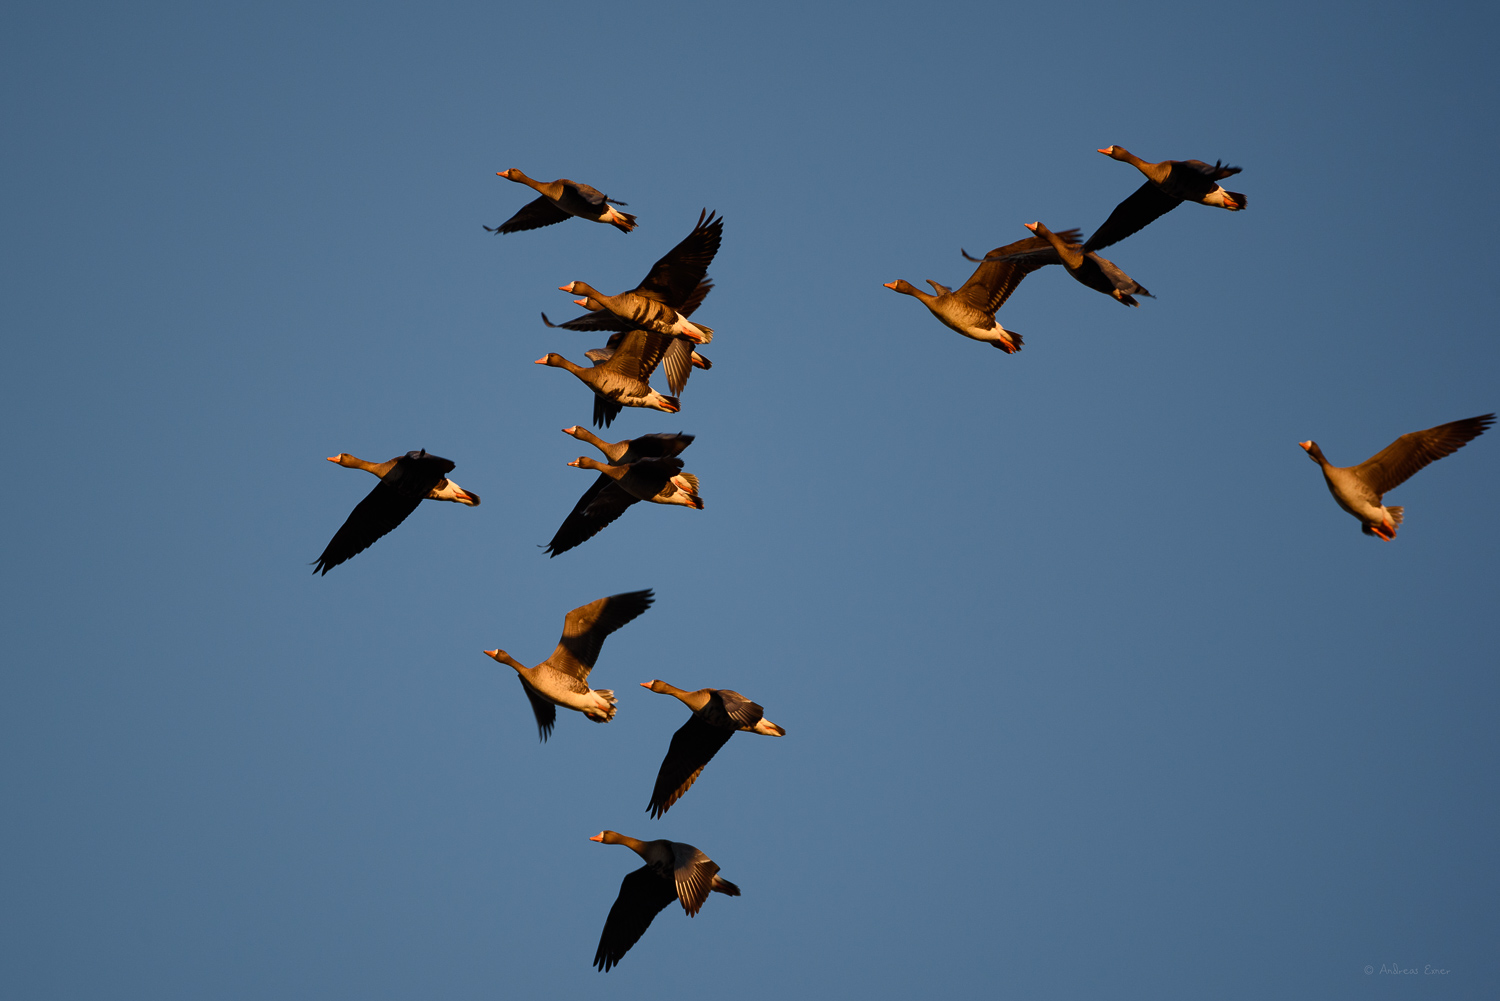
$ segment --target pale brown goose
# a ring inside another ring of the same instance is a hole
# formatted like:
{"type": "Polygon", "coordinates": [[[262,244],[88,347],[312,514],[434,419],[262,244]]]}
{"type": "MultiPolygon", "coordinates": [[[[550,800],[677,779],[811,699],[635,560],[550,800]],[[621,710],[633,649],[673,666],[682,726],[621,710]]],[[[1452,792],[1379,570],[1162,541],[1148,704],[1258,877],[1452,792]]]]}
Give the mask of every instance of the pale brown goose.
{"type": "Polygon", "coordinates": [[[703,209],[695,229],[654,264],[644,280],[633,290],[609,297],[581,280],[559,287],[563,291],[586,296],[577,303],[590,308],[606,310],[633,326],[659,333],[686,337],[696,343],[708,343],[713,337],[713,329],[692,321],[681,310],[688,305],[703,280],[722,241],[723,219],[703,209]]]}
{"type": "MultiPolygon", "coordinates": [[[[590,539],[636,501],[609,474],[602,473],[583,494],[546,547],[549,556],[558,555],[590,539]],[[602,494],[605,498],[597,512],[589,513],[591,506],[602,494]]],[[[646,458],[669,458],[680,454],[694,439],[694,435],[661,433],[650,434],[614,443],[605,442],[585,429],[575,426],[563,430],[577,439],[591,443],[607,456],[613,465],[630,465],[646,458]]]]}
{"type": "Polygon", "coordinates": [[[739,886],[718,876],[719,866],[694,846],[663,839],[645,842],[606,829],[589,840],[606,844],[623,844],[635,851],[646,864],[625,876],[603,928],[593,965],[603,973],[618,964],[649,927],[656,915],[674,901],[679,901],[690,918],[697,914],[711,891],[731,896],[741,896],[739,886]]]}
{"type": "Polygon", "coordinates": [[[632,330],[625,335],[620,345],[606,361],[598,362],[586,369],[555,353],[550,353],[534,363],[566,369],[595,392],[594,425],[608,427],[624,406],[639,407],[674,413],[680,411],[680,403],[676,398],[660,394],[649,385],[649,378],[662,358],[670,339],[662,335],[641,330],[632,330]]]}
{"type": "Polygon", "coordinates": [[[785,736],[786,730],[764,718],[764,708],[733,691],[707,688],[689,692],[679,689],[661,680],[654,680],[641,686],[656,693],[673,695],[693,712],[689,720],[674,733],[659,771],[648,808],[653,818],[659,818],[691,787],[711,759],[738,730],[772,736],[785,736]]]}
{"type": "Polygon", "coordinates": [[[568,612],[559,644],[547,660],[533,668],[527,668],[501,649],[483,651],[486,655],[516,670],[533,710],[541,740],[545,743],[553,729],[556,717],[555,705],[581,712],[592,721],[602,723],[612,720],[616,712],[616,699],[613,690],[591,690],[587,682],[606,637],[647,610],[654,601],[652,590],[648,589],[602,598],[568,612]]]}
{"type": "Polygon", "coordinates": [[[1134,294],[1152,297],[1151,293],[1132,279],[1112,262],[1093,252],[1093,238],[1080,245],[1065,234],[1054,233],[1038,221],[1024,226],[1044,240],[1046,245],[1041,248],[1016,252],[1000,248],[986,255],[985,261],[997,260],[1023,263],[1034,269],[1051,264],[1062,264],[1073,278],[1088,287],[1105,294],[1128,306],[1139,306],[1134,294]]]}
{"type": "Polygon", "coordinates": [[[377,476],[380,482],[353,510],[315,563],[314,574],[325,573],[361,552],[396,527],[426,499],[450,501],[470,506],[480,505],[479,495],[464,490],[445,476],[456,467],[452,461],[418,450],[382,463],[372,463],[343,452],[327,459],[346,468],[362,469],[377,476]]]}
{"type": "Polygon", "coordinates": [[[1431,462],[1451,454],[1485,431],[1494,421],[1495,414],[1486,414],[1403,435],[1379,453],[1360,464],[1349,467],[1333,467],[1313,440],[1298,443],[1321,468],[1329,490],[1340,507],[1360,521],[1362,533],[1387,541],[1393,540],[1404,517],[1404,507],[1386,507],[1382,497],[1431,462]]]}
{"type": "MultiPolygon", "coordinates": [[[[900,279],[883,286],[919,299],[943,324],[967,337],[987,343],[1008,353],[1019,351],[1023,342],[1019,332],[1005,329],[996,319],[996,313],[1027,274],[1049,262],[1030,258],[1011,259],[1002,255],[1032,253],[1050,246],[1044,238],[1034,237],[999,248],[987,255],[965,284],[957,292],[928,278],[936,294],[927,293],[900,279]]],[[[1068,230],[1066,235],[1076,238],[1078,230],[1068,230]]]]}
{"type": "Polygon", "coordinates": [[[610,224],[629,234],[636,226],[636,216],[616,210],[613,206],[626,204],[609,198],[593,187],[566,179],[542,182],[529,177],[516,167],[496,174],[501,177],[530,186],[542,196],[526,205],[499,227],[483,227],[498,234],[534,229],[564,221],[570,217],[578,217],[591,221],[610,224]]]}
{"type": "MultiPolygon", "coordinates": [[[[586,351],[584,356],[597,363],[609,360],[622,341],[626,332],[637,328],[629,321],[610,312],[595,300],[585,299],[586,306],[591,312],[560,324],[553,324],[543,311],[542,318],[547,327],[586,331],[613,331],[604,348],[586,351]]],[[[685,337],[674,337],[663,354],[660,367],[666,374],[669,388],[673,395],[680,396],[694,367],[706,369],[712,368],[712,362],[694,350],[694,341],[685,337]]],[[[691,316],[712,288],[712,283],[704,278],[677,311],[683,316],[691,316]]]]}
{"type": "Polygon", "coordinates": [[[1097,151],[1102,154],[1136,167],[1148,179],[1139,189],[1119,204],[1089,241],[1089,250],[1100,249],[1126,238],[1185,201],[1237,211],[1247,208],[1246,195],[1225,190],[1217,182],[1240,172],[1242,168],[1227,166],[1218,160],[1213,166],[1197,160],[1145,162],[1120,146],[1113,145],[1097,151]]]}

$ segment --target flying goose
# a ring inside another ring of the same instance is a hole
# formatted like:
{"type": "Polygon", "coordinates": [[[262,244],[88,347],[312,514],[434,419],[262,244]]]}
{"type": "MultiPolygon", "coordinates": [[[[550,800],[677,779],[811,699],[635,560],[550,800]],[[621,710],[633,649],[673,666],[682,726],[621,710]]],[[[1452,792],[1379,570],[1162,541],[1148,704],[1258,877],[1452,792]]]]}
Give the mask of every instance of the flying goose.
{"type": "Polygon", "coordinates": [[[580,511],[581,501],[570,514],[547,547],[550,556],[566,551],[586,541],[615,520],[629,507],[642,500],[663,504],[681,505],[701,510],[705,505],[698,493],[699,483],[696,476],[682,472],[683,463],[674,456],[642,458],[628,464],[604,464],[583,456],[567,464],[574,467],[599,470],[608,481],[580,511]]]}
{"type": "MultiPolygon", "coordinates": [[[[622,341],[626,332],[637,328],[630,322],[610,312],[595,300],[586,298],[587,307],[591,312],[560,324],[553,324],[543,311],[542,318],[547,327],[586,331],[613,331],[604,348],[588,350],[584,356],[597,363],[609,360],[622,341]]],[[[694,349],[694,341],[685,337],[673,337],[663,355],[660,366],[666,375],[669,388],[674,395],[680,396],[694,367],[709,369],[713,364],[694,349]]],[[[684,317],[691,316],[712,288],[712,282],[705,279],[700,281],[685,303],[676,309],[684,317]]]]}
{"type": "Polygon", "coordinates": [[[611,908],[601,935],[593,965],[603,973],[618,964],[649,927],[655,916],[676,899],[690,918],[696,915],[712,891],[731,896],[741,896],[739,886],[717,876],[720,867],[694,846],[663,839],[645,842],[606,829],[589,839],[596,842],[627,845],[647,863],[628,874],[622,882],[619,894],[611,908]]]}
{"type": "Polygon", "coordinates": [[[1128,306],[1139,306],[1132,294],[1152,296],[1145,288],[1137,283],[1112,262],[1095,253],[1095,236],[1080,245],[1066,234],[1054,233],[1038,221],[1024,226],[1045,241],[1044,246],[1017,252],[1002,247],[990,252],[983,260],[1022,261],[1032,270],[1051,264],[1062,264],[1071,276],[1084,285],[1112,297],[1128,306]]]}
{"type": "Polygon", "coordinates": [[[559,644],[548,659],[533,668],[527,668],[501,649],[482,651],[488,656],[515,669],[534,712],[541,740],[547,740],[555,724],[557,706],[577,710],[596,723],[610,722],[616,713],[616,699],[612,689],[591,690],[587,682],[606,637],[647,610],[654,601],[652,590],[647,589],[602,598],[568,612],[559,644]]]}
{"type": "MultiPolygon", "coordinates": [[[[1007,353],[1018,352],[1023,345],[1019,332],[1004,329],[995,318],[996,313],[1027,274],[1048,262],[1044,260],[1034,262],[1029,258],[1019,260],[1001,259],[998,255],[1039,251],[1050,246],[1044,238],[1032,237],[992,251],[957,292],[928,278],[936,294],[927,293],[900,279],[883,286],[916,297],[945,325],[967,337],[988,343],[1007,353]]],[[[1078,230],[1069,230],[1064,234],[1076,238],[1078,230]]]]}
{"type": "Polygon", "coordinates": [[[1118,145],[1112,145],[1097,152],[1136,167],[1148,179],[1141,187],[1118,205],[1090,241],[1090,250],[1096,250],[1126,238],[1185,201],[1237,211],[1247,208],[1246,195],[1225,190],[1217,182],[1240,172],[1242,168],[1223,165],[1221,160],[1211,166],[1199,160],[1145,162],[1118,145]]]}
{"type": "Polygon", "coordinates": [[[329,543],[315,564],[314,574],[322,574],[358,554],[396,527],[426,499],[449,501],[479,507],[480,496],[464,490],[445,476],[456,467],[452,461],[418,450],[382,463],[371,463],[346,453],[326,458],[344,467],[362,469],[377,476],[380,482],[354,509],[329,543]]]}
{"type": "Polygon", "coordinates": [[[786,730],[764,718],[762,707],[733,691],[706,688],[690,692],[679,689],[661,680],[654,680],[641,685],[655,693],[672,695],[693,711],[689,720],[674,733],[659,771],[648,809],[653,818],[660,818],[692,786],[706,765],[737,730],[765,735],[784,736],[786,730]]]}
{"type": "Polygon", "coordinates": [[[626,204],[609,198],[591,186],[564,179],[544,183],[529,177],[516,167],[496,174],[535,189],[541,196],[523,207],[508,220],[497,227],[484,226],[486,230],[499,234],[533,229],[555,224],[574,216],[591,221],[610,224],[629,234],[636,226],[636,216],[616,210],[613,206],[626,204]]]}
{"type": "Polygon", "coordinates": [[[682,310],[688,307],[704,278],[722,240],[723,219],[703,209],[696,227],[686,237],[655,263],[646,277],[635,289],[613,296],[604,295],[583,281],[573,281],[558,290],[585,296],[578,304],[595,310],[604,309],[633,326],[663,334],[686,337],[696,343],[708,343],[714,334],[712,328],[690,321],[682,310]]]}
{"type": "Polygon", "coordinates": [[[549,353],[534,363],[566,369],[595,392],[593,420],[596,427],[608,427],[624,406],[639,407],[674,413],[680,411],[680,402],[674,397],[662,395],[649,385],[650,376],[660,362],[670,339],[662,335],[637,329],[628,332],[609,358],[586,369],[555,353],[549,353]]]}
{"type": "MultiPolygon", "coordinates": [[[[546,548],[550,557],[565,552],[590,539],[638,499],[625,492],[616,479],[603,471],[577,502],[546,548]],[[591,505],[602,497],[598,510],[590,513],[591,505]]],[[[605,442],[585,429],[574,425],[562,431],[578,439],[591,443],[606,455],[612,465],[629,466],[643,459],[676,457],[694,440],[694,435],[660,433],[650,434],[614,443],[605,442]]]]}
{"type": "Polygon", "coordinates": [[[1429,463],[1451,454],[1485,431],[1494,421],[1495,414],[1486,414],[1403,435],[1376,455],[1357,465],[1349,467],[1333,467],[1313,440],[1298,443],[1321,468],[1329,490],[1340,507],[1361,521],[1361,532],[1388,541],[1393,540],[1404,517],[1404,508],[1383,506],[1383,495],[1398,486],[1429,463]]]}

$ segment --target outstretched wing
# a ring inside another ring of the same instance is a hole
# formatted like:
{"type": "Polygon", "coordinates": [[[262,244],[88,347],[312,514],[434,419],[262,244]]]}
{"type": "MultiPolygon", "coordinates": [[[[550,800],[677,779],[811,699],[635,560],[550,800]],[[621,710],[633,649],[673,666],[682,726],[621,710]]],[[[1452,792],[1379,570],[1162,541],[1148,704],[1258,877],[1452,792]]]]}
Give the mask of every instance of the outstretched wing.
{"type": "Polygon", "coordinates": [[[499,234],[533,229],[555,224],[570,218],[570,214],[558,207],[552,200],[542,196],[524,206],[508,220],[497,227],[483,227],[487,230],[499,234]]]}
{"type": "Polygon", "coordinates": [[[456,466],[451,461],[416,450],[396,460],[396,464],[354,509],[329,543],[315,564],[314,574],[325,573],[363,551],[406,519],[427,495],[456,466]]]}
{"type": "Polygon", "coordinates": [[[1131,195],[1121,202],[1094,234],[1082,245],[1085,252],[1095,251],[1109,246],[1137,232],[1153,221],[1181,204],[1181,199],[1166,193],[1153,182],[1147,181],[1131,195]]]}
{"type": "MultiPolygon", "coordinates": [[[[999,309],[1029,273],[1047,265],[1059,263],[1060,259],[1050,243],[1043,237],[1030,237],[993,250],[987,253],[967,282],[958,290],[958,295],[971,307],[991,315],[999,309]]],[[[1066,243],[1076,241],[1079,230],[1071,229],[1058,234],[1066,243]]]]}
{"type": "Polygon", "coordinates": [[[522,677],[518,674],[519,679],[531,705],[537,724],[541,741],[545,743],[550,736],[556,721],[556,706],[540,697],[522,677]]]}
{"type": "Polygon", "coordinates": [[[1495,414],[1488,414],[1453,422],[1402,436],[1382,451],[1354,468],[1354,472],[1379,495],[1393,489],[1431,462],[1451,454],[1485,431],[1494,422],[1495,414]]]}
{"type": "Polygon", "coordinates": [[[648,864],[630,873],[623,879],[619,894],[608,915],[592,964],[602,972],[616,965],[640,938],[659,912],[678,898],[674,882],[659,875],[648,864]]]}
{"type": "Polygon", "coordinates": [[[651,270],[635,291],[675,308],[686,304],[706,277],[706,272],[718,250],[722,239],[723,219],[703,209],[698,223],[688,236],[654,264],[651,270]]]}
{"type": "Polygon", "coordinates": [[[550,557],[557,555],[585,542],[619,517],[637,499],[626,492],[609,476],[601,473],[597,480],[583,495],[557,531],[546,549],[550,557]]]}
{"type": "Polygon", "coordinates": [[[546,664],[585,683],[606,637],[647,610],[654,600],[652,589],[625,593],[602,598],[568,612],[560,642],[546,664]]]}
{"type": "Polygon", "coordinates": [[[674,733],[659,771],[647,810],[653,818],[660,818],[691,787],[709,761],[735,733],[735,727],[715,726],[694,713],[685,724],[674,733]]]}

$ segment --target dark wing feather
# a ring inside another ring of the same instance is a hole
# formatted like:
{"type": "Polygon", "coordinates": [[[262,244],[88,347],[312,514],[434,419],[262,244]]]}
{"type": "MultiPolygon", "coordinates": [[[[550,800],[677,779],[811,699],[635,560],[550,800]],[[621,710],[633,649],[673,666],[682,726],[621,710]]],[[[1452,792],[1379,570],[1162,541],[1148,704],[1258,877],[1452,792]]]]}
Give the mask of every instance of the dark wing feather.
{"type": "Polygon", "coordinates": [[[647,610],[654,600],[652,590],[623,593],[599,599],[568,612],[560,642],[547,662],[552,667],[585,682],[606,637],[647,610]]]}
{"type": "Polygon", "coordinates": [[[541,741],[545,743],[549,738],[555,724],[556,716],[556,706],[540,697],[523,678],[518,675],[519,679],[531,705],[536,721],[541,741]]]}
{"type": "Polygon", "coordinates": [[[706,296],[714,287],[711,281],[705,279],[700,282],[682,305],[675,307],[678,313],[683,316],[690,316],[702,303],[706,296]]]}
{"type": "Polygon", "coordinates": [[[1221,161],[1217,161],[1213,166],[1201,161],[1191,159],[1183,161],[1171,161],[1174,166],[1185,166],[1216,182],[1242,172],[1242,167],[1224,165],[1221,161]]]}
{"type": "Polygon", "coordinates": [[[736,731],[734,727],[716,726],[694,713],[685,724],[674,733],[659,771],[648,808],[652,818],[660,818],[691,786],[711,759],[736,731]]]}
{"type": "MultiPolygon", "coordinates": [[[[958,291],[957,295],[971,307],[992,315],[1002,306],[1027,274],[1049,264],[1059,263],[1060,258],[1045,238],[1031,237],[996,249],[988,253],[970,278],[958,291]]],[[[1075,229],[1058,234],[1066,241],[1076,240],[1079,231],[1075,229]]]]}
{"type": "Polygon", "coordinates": [[[706,272],[718,250],[722,239],[723,219],[704,210],[697,225],[685,238],[654,264],[651,270],[635,291],[676,308],[690,299],[706,276],[706,272]]]}
{"type": "Polygon", "coordinates": [[[606,310],[597,310],[559,324],[552,323],[545,313],[541,314],[544,322],[548,327],[582,331],[622,331],[633,329],[629,322],[606,310]]]}
{"type": "Polygon", "coordinates": [[[691,374],[692,368],[692,353],[695,345],[685,337],[673,336],[662,355],[660,367],[664,370],[669,388],[673,396],[680,396],[691,374]]]}
{"type": "Polygon", "coordinates": [[[626,451],[619,460],[620,464],[629,464],[644,458],[674,457],[680,454],[695,440],[695,436],[683,433],[649,433],[630,440],[626,451]]]}
{"type": "Polygon", "coordinates": [[[611,908],[601,935],[593,965],[603,973],[616,965],[641,937],[659,913],[678,898],[674,882],[659,875],[648,865],[631,872],[623,879],[618,897],[611,908]]]}
{"type": "Polygon", "coordinates": [[[606,428],[610,426],[615,418],[622,412],[623,406],[596,393],[594,397],[593,418],[593,426],[601,428],[606,428]]]}
{"type": "MultiPolygon", "coordinates": [[[[754,727],[764,716],[763,707],[731,690],[718,690],[702,712],[707,713],[710,709],[723,714],[723,725],[739,728],[754,727]]],[[[713,723],[720,724],[720,719],[711,719],[713,723]]]]}
{"type": "Polygon", "coordinates": [[[1181,199],[1162,191],[1154,182],[1148,181],[1119,204],[1106,220],[1083,245],[1085,252],[1094,251],[1107,247],[1137,232],[1153,221],[1181,204],[1181,199]]]}
{"type": "Polygon", "coordinates": [[[607,475],[601,473],[598,479],[580,499],[558,530],[546,550],[551,557],[582,544],[615,520],[637,500],[625,491],[607,475]]]}
{"type": "Polygon", "coordinates": [[[1354,472],[1379,495],[1393,489],[1431,462],[1451,454],[1485,431],[1494,421],[1494,413],[1457,421],[1404,435],[1373,457],[1354,467],[1354,472]]]}
{"type": "Polygon", "coordinates": [[[574,190],[578,196],[593,206],[603,207],[608,200],[603,193],[589,185],[560,178],[560,182],[574,190]]]}
{"type": "Polygon", "coordinates": [[[549,198],[542,196],[524,206],[508,220],[497,227],[484,226],[486,230],[497,233],[508,233],[533,229],[555,224],[570,218],[570,214],[560,208],[549,198]]]}
{"type": "Polygon", "coordinates": [[[605,364],[626,377],[647,382],[664,355],[671,341],[678,339],[671,335],[636,329],[628,331],[619,343],[613,356],[605,364]]]}
{"type": "Polygon", "coordinates": [[[358,554],[396,527],[415,510],[422,500],[422,496],[411,497],[382,480],[354,509],[329,543],[315,564],[314,573],[326,574],[329,570],[358,554]]]}

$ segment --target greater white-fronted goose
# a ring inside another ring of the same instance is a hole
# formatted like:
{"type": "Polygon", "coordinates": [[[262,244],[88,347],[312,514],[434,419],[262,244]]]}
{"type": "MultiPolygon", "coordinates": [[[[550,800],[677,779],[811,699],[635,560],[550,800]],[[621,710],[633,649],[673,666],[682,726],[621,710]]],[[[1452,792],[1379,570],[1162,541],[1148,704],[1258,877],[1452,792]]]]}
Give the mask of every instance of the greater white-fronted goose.
{"type": "Polygon", "coordinates": [[[1089,250],[1100,249],[1126,238],[1185,201],[1237,211],[1247,207],[1246,195],[1225,190],[1217,182],[1240,172],[1242,168],[1223,165],[1219,160],[1213,166],[1197,160],[1171,160],[1155,163],[1143,161],[1122,147],[1113,145],[1097,151],[1102,154],[1136,167],[1148,179],[1137,191],[1120,203],[1089,241],[1089,250]]]}
{"type": "Polygon", "coordinates": [[[598,480],[589,490],[594,495],[580,500],[548,545],[546,550],[553,556],[577,546],[591,538],[639,501],[684,506],[701,510],[705,504],[698,493],[699,483],[695,475],[683,473],[681,460],[671,456],[641,458],[629,463],[603,464],[584,456],[567,464],[574,467],[599,470],[606,481],[601,488],[598,480]]]}
{"type": "Polygon", "coordinates": [[[627,204],[609,198],[593,187],[566,179],[544,182],[531,178],[515,167],[496,175],[529,186],[539,193],[540,197],[522,207],[515,215],[497,227],[483,227],[498,234],[541,228],[574,217],[611,225],[629,234],[636,226],[636,216],[616,210],[613,206],[627,204]]]}
{"type": "MultiPolygon", "coordinates": [[[[553,324],[543,311],[542,318],[547,327],[584,331],[613,331],[605,347],[585,352],[585,356],[597,363],[607,361],[618,347],[626,332],[637,328],[629,321],[610,312],[595,300],[585,299],[586,306],[591,312],[560,324],[553,324]]],[[[709,369],[713,364],[694,349],[694,341],[685,337],[674,337],[664,352],[660,365],[667,377],[669,388],[674,395],[680,396],[694,367],[709,369]]],[[[676,309],[681,316],[691,316],[712,288],[712,282],[705,279],[701,281],[685,303],[676,309]]]]}
{"type": "Polygon", "coordinates": [[[611,908],[601,935],[593,965],[603,973],[616,965],[641,937],[659,913],[676,899],[690,918],[697,914],[711,891],[731,896],[741,896],[739,886],[718,876],[719,866],[694,846],[664,839],[644,842],[607,829],[589,839],[596,842],[626,845],[638,854],[646,864],[627,875],[621,883],[619,895],[611,908]]]}
{"type": "Polygon", "coordinates": [[[648,589],[602,598],[568,612],[559,644],[547,660],[533,668],[527,668],[501,649],[483,651],[487,656],[516,670],[534,713],[541,740],[545,743],[553,729],[556,717],[555,706],[577,710],[596,723],[610,722],[616,711],[616,699],[612,689],[591,690],[587,682],[606,637],[647,610],[654,601],[653,592],[648,589]]]}
{"type": "Polygon", "coordinates": [[[608,427],[624,406],[639,407],[674,413],[680,411],[680,402],[674,397],[662,395],[649,385],[649,378],[662,358],[670,339],[666,336],[637,329],[628,332],[609,358],[586,369],[555,353],[549,353],[534,363],[566,369],[596,393],[593,418],[595,426],[608,427]]]}
{"type": "Polygon", "coordinates": [[[1333,467],[1313,440],[1298,443],[1320,467],[1330,492],[1340,507],[1360,521],[1362,533],[1387,541],[1393,540],[1404,517],[1404,508],[1383,506],[1383,495],[1398,486],[1429,463],[1451,454],[1482,433],[1493,423],[1495,414],[1486,414],[1403,435],[1379,453],[1360,464],[1349,467],[1333,467]]]}
{"type": "Polygon", "coordinates": [[[660,818],[692,786],[706,765],[737,730],[772,736],[784,736],[786,730],[764,718],[764,708],[733,691],[707,688],[689,692],[679,689],[661,680],[654,680],[641,685],[655,693],[672,695],[693,711],[689,720],[674,733],[659,771],[648,808],[653,818],[660,818]]]}
{"type": "Polygon", "coordinates": [[[382,463],[371,463],[346,453],[328,457],[328,461],[350,468],[362,469],[377,476],[380,482],[353,510],[314,565],[314,574],[322,574],[358,554],[396,527],[426,499],[450,501],[470,506],[480,505],[479,496],[460,487],[445,476],[456,467],[452,461],[418,450],[382,463]]]}
{"type": "Polygon", "coordinates": [[[633,326],[663,334],[685,337],[696,343],[707,343],[712,339],[713,329],[692,321],[682,311],[689,303],[703,281],[722,240],[723,219],[703,209],[698,223],[688,235],[653,265],[645,279],[633,290],[608,297],[581,280],[559,287],[563,291],[585,296],[578,304],[593,309],[604,309],[633,326]]]}
{"type": "Polygon", "coordinates": [[[1081,246],[1063,234],[1054,233],[1038,221],[1024,226],[1045,241],[1046,247],[1015,252],[1002,247],[987,254],[985,259],[1028,263],[1031,270],[1051,264],[1061,263],[1070,275],[1085,286],[1105,294],[1128,306],[1139,306],[1134,294],[1152,297],[1150,293],[1113,263],[1094,252],[1093,236],[1081,246]]]}
{"type": "MultiPolygon", "coordinates": [[[[614,478],[602,472],[575,505],[546,548],[549,557],[565,552],[594,536],[636,500],[624,491],[614,478]],[[624,496],[606,496],[597,513],[589,515],[589,508],[601,494],[613,495],[617,492],[624,496]]],[[[605,442],[585,429],[574,426],[562,430],[567,434],[592,444],[605,454],[613,465],[630,465],[647,458],[669,458],[680,454],[695,438],[688,434],[653,433],[615,443],[605,442]]]]}
{"type": "MultiPolygon", "coordinates": [[[[936,294],[928,293],[901,279],[883,286],[919,299],[943,324],[967,337],[987,343],[1008,353],[1019,352],[1023,343],[1019,332],[1005,329],[994,316],[1027,273],[1046,264],[1045,260],[1034,262],[1029,258],[999,260],[1001,253],[1016,254],[1044,249],[1049,246],[1043,238],[1034,237],[999,248],[984,259],[965,284],[955,291],[928,278],[936,294]]],[[[1078,230],[1066,232],[1076,237],[1078,230]]]]}

